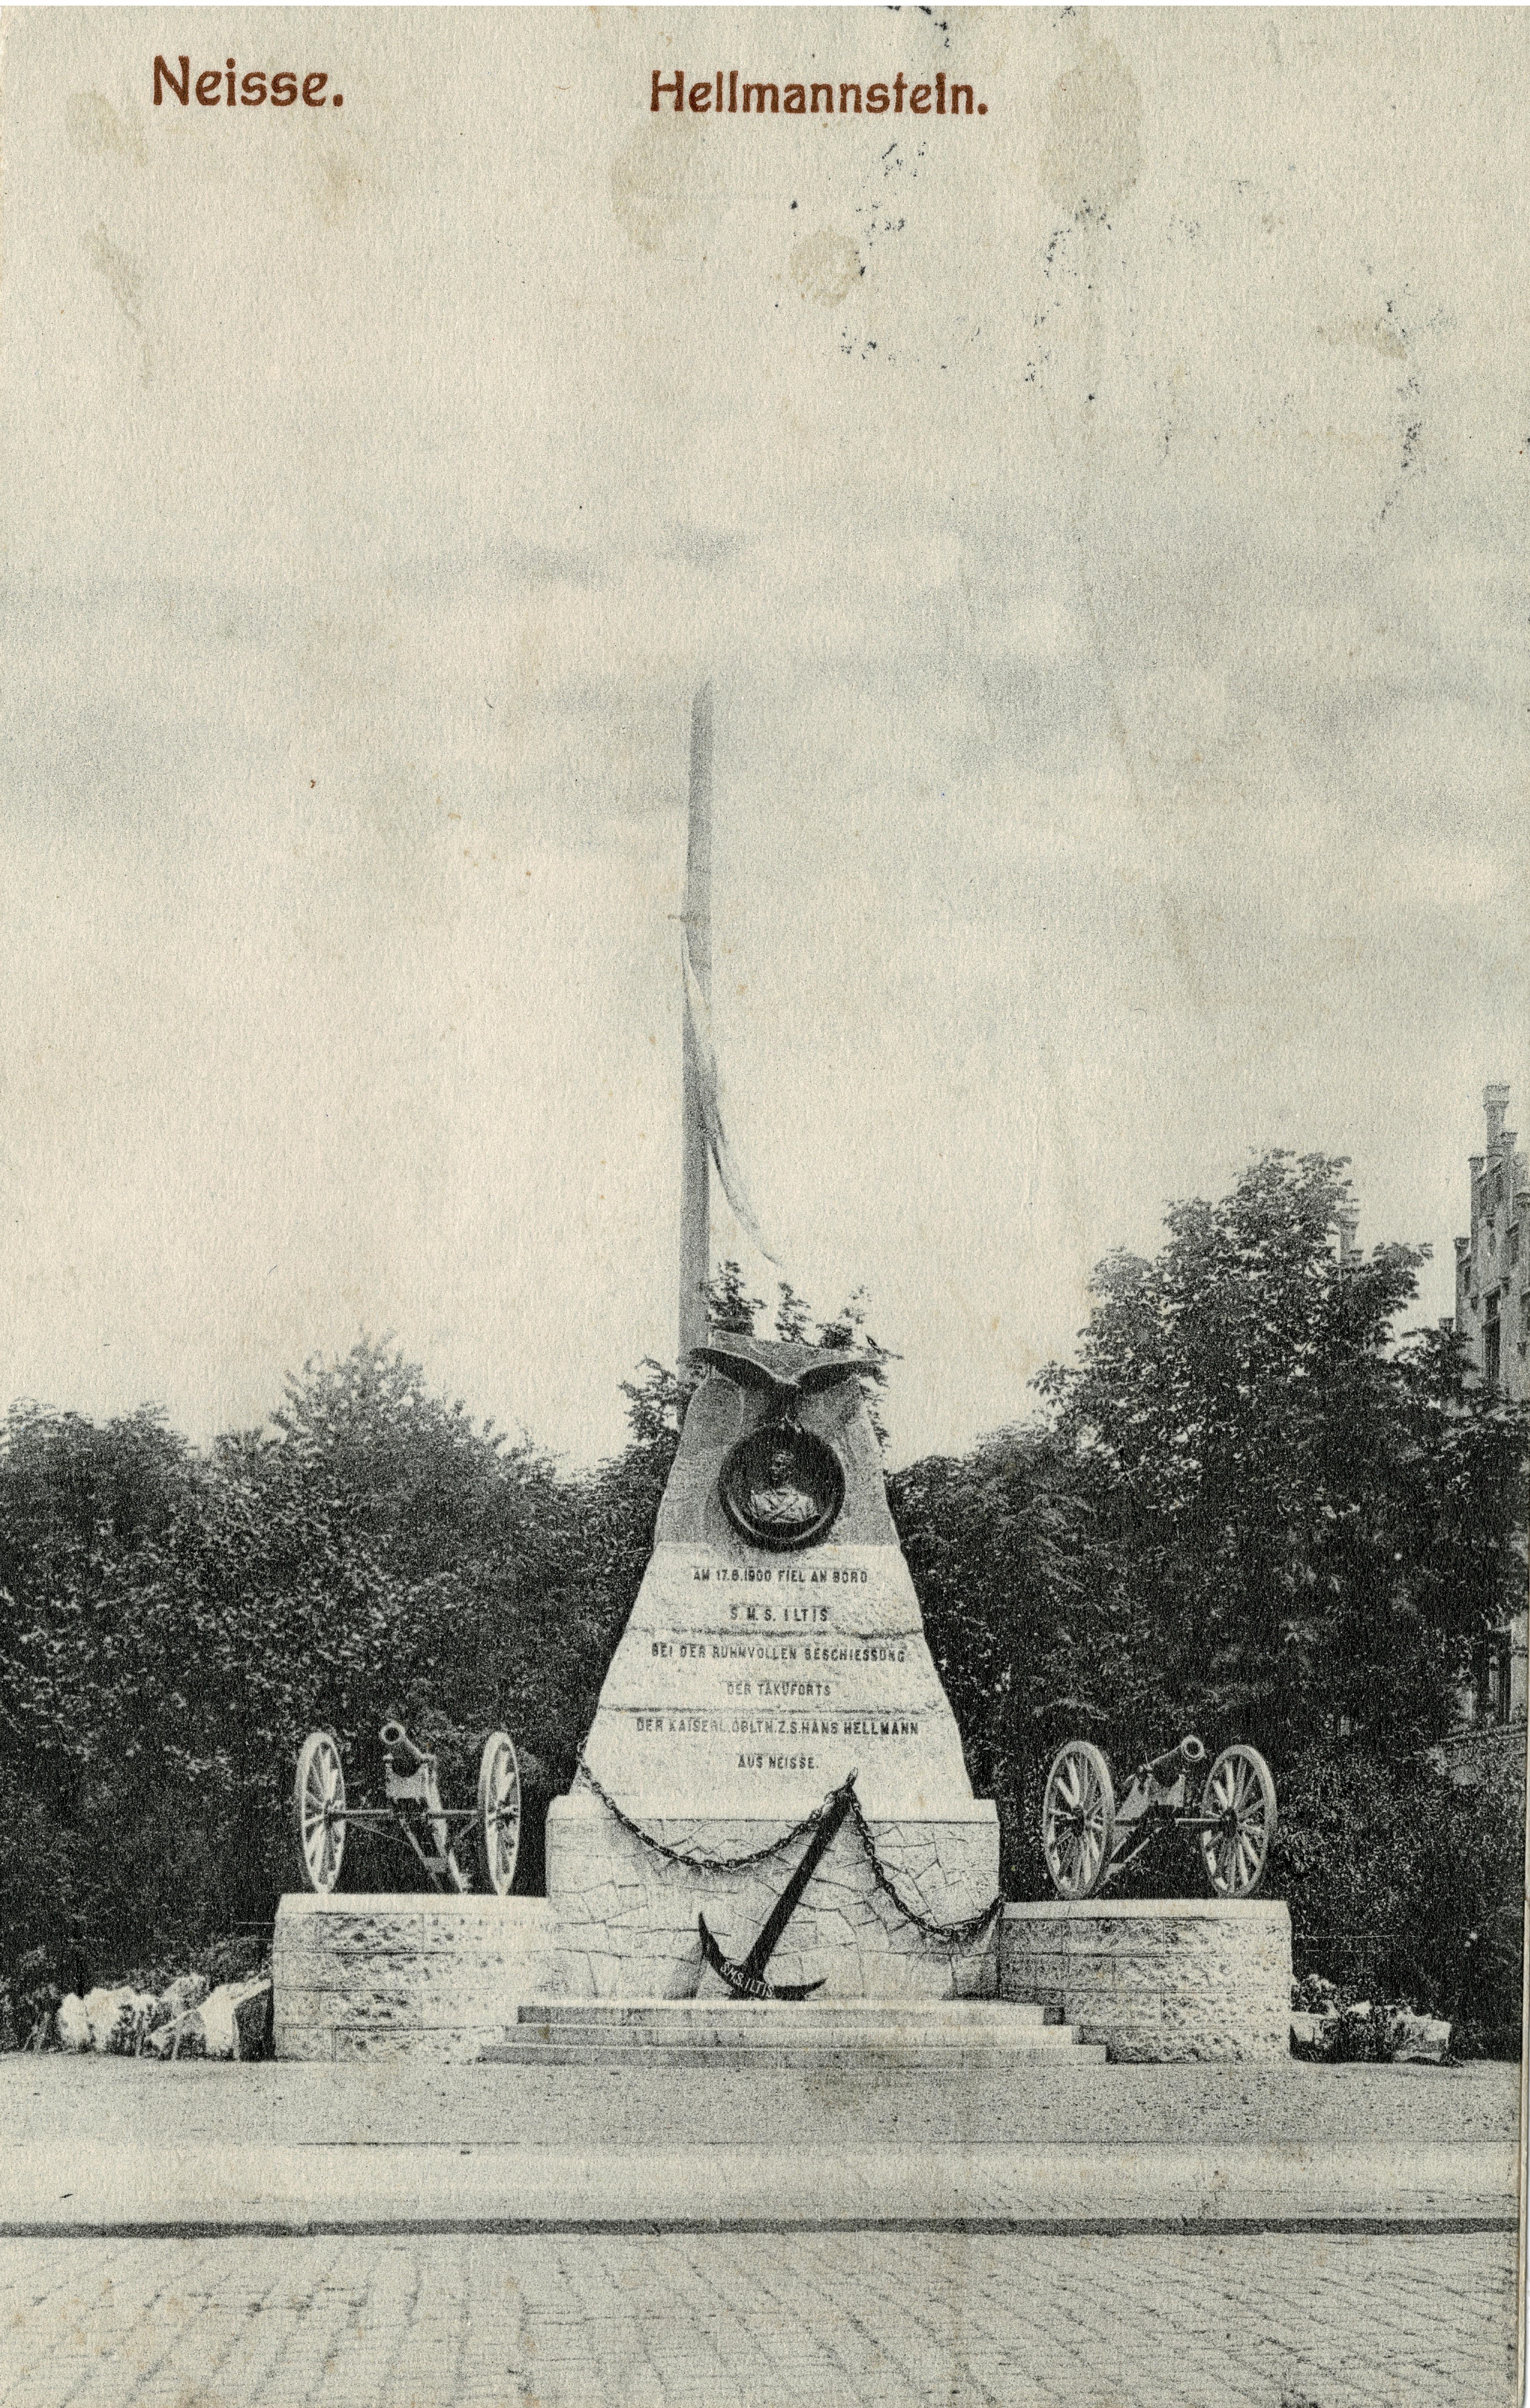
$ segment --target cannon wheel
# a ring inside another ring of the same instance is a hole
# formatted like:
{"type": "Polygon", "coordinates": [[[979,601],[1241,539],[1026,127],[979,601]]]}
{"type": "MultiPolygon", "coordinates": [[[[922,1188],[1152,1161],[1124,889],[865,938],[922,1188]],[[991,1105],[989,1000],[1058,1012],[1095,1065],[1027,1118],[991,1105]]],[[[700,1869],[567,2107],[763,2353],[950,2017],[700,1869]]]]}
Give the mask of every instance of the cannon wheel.
{"type": "Polygon", "coordinates": [[[502,1730],[492,1733],[483,1747],[479,1775],[478,1813],[482,1862],[491,1891],[505,1897],[511,1888],[518,1861],[522,1814],[522,1795],[518,1758],[510,1737],[502,1730]]]}
{"type": "Polygon", "coordinates": [[[1200,1843],[1208,1881],[1214,1893],[1224,1898],[1247,1898],[1259,1889],[1278,1822],[1275,1784],[1265,1759],[1251,1746],[1237,1742],[1219,1754],[1208,1775],[1202,1798],[1202,1814],[1230,1818],[1232,1827],[1200,1832],[1200,1843]]]}
{"type": "Polygon", "coordinates": [[[1101,1751],[1088,1741],[1067,1742],[1056,1754],[1048,1773],[1040,1820],[1043,1852],[1051,1882],[1062,1898],[1082,1899],[1094,1894],[1111,1862],[1115,1826],[1114,1790],[1108,1765],[1101,1751]]]}
{"type": "Polygon", "coordinates": [[[294,1792],[296,1835],[305,1876],[311,1889],[322,1894],[333,1891],[337,1882],[345,1843],[345,1783],[338,1746],[327,1731],[314,1731],[306,1739],[298,1755],[294,1792]]]}

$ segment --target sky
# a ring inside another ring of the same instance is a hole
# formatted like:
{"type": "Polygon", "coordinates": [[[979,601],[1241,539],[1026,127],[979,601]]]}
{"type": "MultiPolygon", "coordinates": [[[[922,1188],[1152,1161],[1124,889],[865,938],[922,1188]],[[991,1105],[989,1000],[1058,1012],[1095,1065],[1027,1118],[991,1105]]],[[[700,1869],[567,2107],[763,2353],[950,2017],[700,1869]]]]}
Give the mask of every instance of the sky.
{"type": "Polygon", "coordinates": [[[9,10],[0,24],[0,1391],[101,1416],[151,1399],[193,1438],[262,1420],[302,1362],[389,1333],[443,1391],[582,1465],[622,1440],[622,1378],[675,1348],[680,1088],[679,938],[690,697],[704,676],[716,689],[713,1010],[730,1131],[779,1270],[715,1208],[714,1244],[764,1294],[783,1275],[826,1312],[864,1285],[876,1335],[899,1354],[888,1409],[894,1461],[955,1447],[1034,1410],[1033,1373],[1074,1344],[1092,1266],[1115,1246],[1151,1252],[1171,1197],[1223,1194],[1265,1146],[1351,1156],[1363,1242],[1431,1242],[1417,1318],[1447,1314],[1486,1081],[1509,1079],[1530,1128],[1526,994],[1526,519],[1530,402],[1523,250],[1530,26],[1521,12],[9,10]],[[962,78],[985,115],[720,119],[651,106],[651,79],[734,67],[778,80],[962,78]],[[326,72],[341,109],[153,106],[152,55],[326,72]]]}

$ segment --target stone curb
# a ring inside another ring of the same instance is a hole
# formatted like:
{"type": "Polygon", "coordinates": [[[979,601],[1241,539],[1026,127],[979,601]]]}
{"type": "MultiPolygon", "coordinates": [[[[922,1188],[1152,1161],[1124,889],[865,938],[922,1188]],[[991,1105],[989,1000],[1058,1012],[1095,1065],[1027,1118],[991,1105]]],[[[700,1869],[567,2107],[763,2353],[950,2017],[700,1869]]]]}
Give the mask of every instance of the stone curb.
{"type": "Polygon", "coordinates": [[[480,2234],[520,2238],[551,2234],[644,2238],[669,2235],[726,2234],[939,2233],[1050,2238],[1246,2237],[1286,2234],[1409,2238],[1517,2232],[1513,2214],[1402,2216],[1293,2216],[1271,2214],[1258,2216],[1200,2220],[1190,2217],[955,2217],[814,2219],[722,2219],[653,2216],[635,2219],[522,2218],[486,2215],[436,2218],[272,2217],[185,2218],[170,2221],[81,2220],[72,2223],[0,2221],[0,2240],[205,2240],[255,2238],[425,2238],[480,2234]]]}

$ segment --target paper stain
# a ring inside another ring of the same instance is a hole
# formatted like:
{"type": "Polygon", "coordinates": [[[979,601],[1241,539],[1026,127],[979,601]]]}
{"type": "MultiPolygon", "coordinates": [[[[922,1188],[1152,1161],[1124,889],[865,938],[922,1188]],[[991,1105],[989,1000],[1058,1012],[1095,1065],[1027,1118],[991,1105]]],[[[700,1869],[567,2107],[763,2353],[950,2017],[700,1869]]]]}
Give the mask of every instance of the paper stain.
{"type": "Polygon", "coordinates": [[[313,208],[321,222],[329,225],[337,225],[354,211],[364,185],[363,172],[341,155],[332,152],[320,158],[313,186],[313,208]]]}
{"type": "Polygon", "coordinates": [[[134,256],[112,242],[103,222],[81,236],[82,246],[93,267],[101,275],[125,320],[140,337],[140,380],[146,387],[151,382],[151,343],[144,329],[142,314],[143,273],[134,256]]]}
{"type": "Polygon", "coordinates": [[[639,126],[617,154],[609,175],[613,214],[636,248],[655,254],[663,249],[667,236],[691,215],[694,205],[694,176],[699,132],[684,121],[665,115],[639,126]]]}
{"type": "Polygon", "coordinates": [[[112,243],[103,223],[81,238],[90,262],[106,281],[121,311],[136,331],[142,332],[141,305],[142,273],[131,255],[112,243]]]}
{"type": "Polygon", "coordinates": [[[140,131],[126,126],[103,94],[93,90],[70,94],[64,105],[65,132],[72,147],[83,155],[103,155],[115,151],[139,165],[147,163],[147,149],[140,131]]]}
{"type": "Polygon", "coordinates": [[[791,273],[804,299],[830,306],[842,300],[860,278],[862,267],[857,249],[848,236],[824,229],[796,240],[791,253],[791,273]]]}
{"type": "Polygon", "coordinates": [[[1078,221],[1107,218],[1137,181],[1142,164],[1140,142],[1141,103],[1137,83],[1110,40],[1094,42],[1077,65],[1059,78],[1049,97],[1050,136],[1043,153],[1043,170],[1050,194],[1078,221]]]}
{"type": "Polygon", "coordinates": [[[1356,320],[1334,328],[1319,326],[1314,329],[1315,337],[1334,347],[1348,343],[1369,345],[1385,357],[1405,360],[1408,356],[1407,345],[1399,329],[1384,317],[1374,321],[1356,320]]]}
{"type": "Polygon", "coordinates": [[[518,683],[522,694],[529,698],[535,695],[539,683],[547,645],[547,628],[537,621],[527,621],[521,630],[518,646],[518,683]]]}

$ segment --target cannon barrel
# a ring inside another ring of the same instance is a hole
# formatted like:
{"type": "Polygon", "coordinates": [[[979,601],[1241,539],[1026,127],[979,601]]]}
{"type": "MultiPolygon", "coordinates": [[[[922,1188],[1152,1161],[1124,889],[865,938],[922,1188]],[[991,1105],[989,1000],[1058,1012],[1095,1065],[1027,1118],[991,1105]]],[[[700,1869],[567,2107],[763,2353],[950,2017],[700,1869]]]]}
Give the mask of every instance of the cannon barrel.
{"type": "Polygon", "coordinates": [[[1192,1733],[1156,1758],[1148,1761],[1143,1769],[1157,1782],[1165,1784],[1178,1777],[1181,1770],[1200,1764],[1206,1757],[1205,1742],[1192,1733]]]}
{"type": "Polygon", "coordinates": [[[389,1721],[380,1727],[379,1735],[392,1770],[401,1776],[413,1772],[433,1759],[410,1740],[404,1726],[399,1721],[389,1721]]]}

